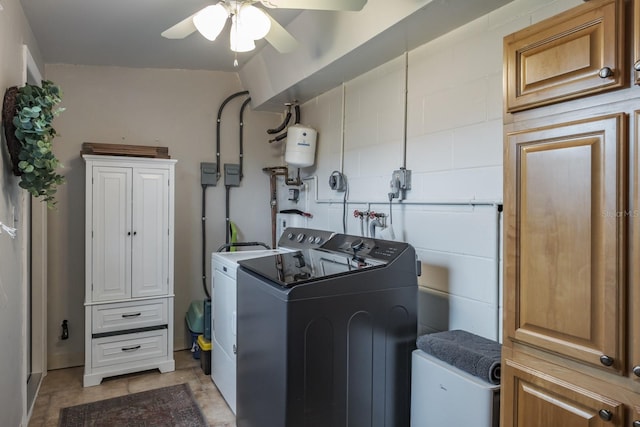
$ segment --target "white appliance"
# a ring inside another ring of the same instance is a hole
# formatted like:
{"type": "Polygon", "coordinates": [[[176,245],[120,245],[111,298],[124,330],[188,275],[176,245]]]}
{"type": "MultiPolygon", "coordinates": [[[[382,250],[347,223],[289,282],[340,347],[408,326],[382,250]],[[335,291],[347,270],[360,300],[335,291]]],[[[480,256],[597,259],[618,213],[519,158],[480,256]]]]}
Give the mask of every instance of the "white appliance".
{"type": "Polygon", "coordinates": [[[236,275],[239,261],[319,246],[331,237],[331,232],[303,228],[289,227],[282,234],[278,243],[278,248],[232,252],[213,252],[211,260],[212,276],[212,346],[211,377],[232,411],[236,413],[236,336],[237,332],[236,275]]]}
{"type": "Polygon", "coordinates": [[[412,352],[411,421],[411,427],[470,426],[477,427],[499,427],[499,407],[500,385],[491,384],[434,357],[419,349],[412,352]]]}

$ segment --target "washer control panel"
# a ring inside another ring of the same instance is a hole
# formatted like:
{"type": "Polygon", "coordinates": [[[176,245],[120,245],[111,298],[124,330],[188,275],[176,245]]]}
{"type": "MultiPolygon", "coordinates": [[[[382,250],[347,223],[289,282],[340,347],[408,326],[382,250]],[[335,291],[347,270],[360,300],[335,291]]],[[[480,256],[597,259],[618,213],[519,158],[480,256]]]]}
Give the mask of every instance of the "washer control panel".
{"type": "Polygon", "coordinates": [[[335,252],[339,252],[351,255],[358,258],[367,259],[374,259],[385,262],[389,262],[397,257],[407,248],[408,244],[403,242],[390,241],[349,235],[341,234],[336,234],[319,248],[319,249],[335,252]]]}
{"type": "Polygon", "coordinates": [[[334,233],[329,231],[295,227],[290,227],[285,229],[278,242],[278,246],[293,249],[306,249],[317,248],[329,240],[334,233]]]}

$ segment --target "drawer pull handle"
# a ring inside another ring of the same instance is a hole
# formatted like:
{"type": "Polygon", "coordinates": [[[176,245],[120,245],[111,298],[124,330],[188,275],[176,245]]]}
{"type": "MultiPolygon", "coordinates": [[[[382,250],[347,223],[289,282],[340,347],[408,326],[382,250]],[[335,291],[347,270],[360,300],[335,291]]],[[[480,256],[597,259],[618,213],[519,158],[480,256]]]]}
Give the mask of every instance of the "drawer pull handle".
{"type": "Polygon", "coordinates": [[[611,421],[613,417],[613,415],[611,411],[603,409],[599,410],[598,414],[601,419],[605,421],[611,421]]]}
{"type": "Polygon", "coordinates": [[[609,367],[613,365],[614,361],[615,360],[611,357],[606,355],[602,355],[601,357],[600,355],[600,361],[602,365],[609,367]]]}
{"type": "MultiPolygon", "coordinates": [[[[634,366],[632,372],[633,370],[634,375],[640,377],[640,365],[635,365],[637,366],[634,366]]],[[[637,427],[640,427],[640,423],[639,426],[637,427]]]]}
{"type": "MultiPolygon", "coordinates": [[[[640,60],[639,60],[635,62],[633,67],[635,71],[640,71],[640,60]]],[[[638,426],[639,427],[640,427],[640,425],[638,426]]],[[[635,425],[634,427],[636,427],[635,425]]]]}
{"type": "Polygon", "coordinates": [[[139,311],[138,313],[122,314],[122,318],[132,318],[141,316],[141,314],[139,311]]]}
{"type": "Polygon", "coordinates": [[[124,352],[130,352],[135,351],[141,348],[141,345],[136,345],[138,346],[129,347],[125,347],[121,349],[124,352]]]}
{"type": "Polygon", "coordinates": [[[598,74],[600,78],[605,79],[613,76],[613,70],[609,67],[604,67],[600,69],[598,74]]]}

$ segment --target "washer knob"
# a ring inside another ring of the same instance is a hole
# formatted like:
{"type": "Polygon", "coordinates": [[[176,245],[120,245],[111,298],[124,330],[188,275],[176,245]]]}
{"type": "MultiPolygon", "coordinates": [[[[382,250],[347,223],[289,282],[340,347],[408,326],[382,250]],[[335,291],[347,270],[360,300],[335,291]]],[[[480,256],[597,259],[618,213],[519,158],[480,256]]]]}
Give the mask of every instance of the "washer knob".
{"type": "Polygon", "coordinates": [[[294,235],[293,233],[289,232],[287,236],[289,240],[293,240],[295,236],[294,235]]]}
{"type": "Polygon", "coordinates": [[[314,243],[319,245],[320,244],[322,243],[322,237],[318,236],[317,236],[314,241],[314,243]]]}
{"type": "Polygon", "coordinates": [[[301,243],[303,242],[305,238],[305,234],[303,233],[301,233],[297,235],[297,239],[296,237],[297,242],[301,243]]]}
{"type": "Polygon", "coordinates": [[[354,240],[351,244],[351,249],[356,250],[357,250],[361,249],[364,245],[364,241],[361,239],[356,239],[358,240],[354,240]]]}

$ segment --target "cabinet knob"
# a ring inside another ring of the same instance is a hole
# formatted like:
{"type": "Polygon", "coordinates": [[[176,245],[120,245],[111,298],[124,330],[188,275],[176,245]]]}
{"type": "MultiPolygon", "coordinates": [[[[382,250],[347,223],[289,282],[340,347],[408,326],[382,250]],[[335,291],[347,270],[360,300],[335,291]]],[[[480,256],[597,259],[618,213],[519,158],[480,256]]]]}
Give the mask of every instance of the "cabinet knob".
{"type": "Polygon", "coordinates": [[[613,415],[611,411],[604,409],[600,409],[602,410],[599,410],[598,414],[601,419],[605,421],[611,421],[613,417],[613,415]]]}
{"type": "Polygon", "coordinates": [[[637,366],[634,366],[632,371],[636,376],[640,377],[640,365],[635,365],[637,366]]]}
{"type": "Polygon", "coordinates": [[[613,76],[613,70],[609,67],[604,67],[600,69],[598,73],[599,77],[604,79],[613,76]]]}
{"type": "Polygon", "coordinates": [[[127,235],[130,236],[131,236],[131,232],[128,232],[127,235]]]}
{"type": "Polygon", "coordinates": [[[635,71],[640,71],[640,60],[639,60],[634,63],[633,67],[635,71]]]}
{"type": "Polygon", "coordinates": [[[614,361],[615,360],[611,357],[606,355],[602,355],[601,357],[600,355],[600,360],[601,364],[608,367],[613,365],[614,361]]]}

